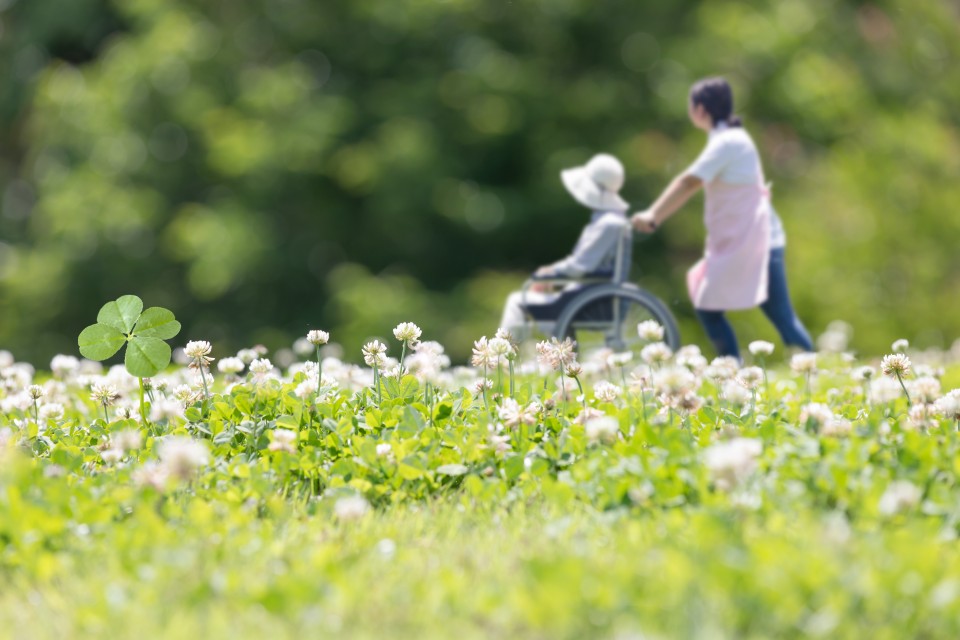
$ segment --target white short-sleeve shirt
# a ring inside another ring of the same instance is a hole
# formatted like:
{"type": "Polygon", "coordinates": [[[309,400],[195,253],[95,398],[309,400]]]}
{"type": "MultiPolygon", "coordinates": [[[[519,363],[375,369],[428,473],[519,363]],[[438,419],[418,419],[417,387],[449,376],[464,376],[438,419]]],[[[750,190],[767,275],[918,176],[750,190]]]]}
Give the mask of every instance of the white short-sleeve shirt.
{"type": "MultiPolygon", "coordinates": [[[[759,184],[762,174],[762,168],[758,151],[749,133],[743,127],[730,127],[722,121],[709,132],[708,143],[700,155],[688,168],[685,173],[698,177],[705,183],[717,180],[730,184],[759,184]]],[[[771,248],[783,248],[786,243],[785,233],[779,217],[770,203],[771,248]]]]}

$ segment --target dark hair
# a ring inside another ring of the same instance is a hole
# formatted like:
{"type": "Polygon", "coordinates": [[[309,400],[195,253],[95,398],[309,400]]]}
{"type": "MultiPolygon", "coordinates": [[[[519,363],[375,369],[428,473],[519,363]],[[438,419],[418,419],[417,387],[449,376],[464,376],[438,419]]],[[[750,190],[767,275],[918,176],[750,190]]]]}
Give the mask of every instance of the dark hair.
{"type": "Polygon", "coordinates": [[[715,126],[723,121],[733,128],[743,126],[740,118],[733,115],[733,93],[729,84],[723,77],[713,77],[698,81],[690,89],[690,100],[693,105],[702,105],[711,117],[715,126]]]}

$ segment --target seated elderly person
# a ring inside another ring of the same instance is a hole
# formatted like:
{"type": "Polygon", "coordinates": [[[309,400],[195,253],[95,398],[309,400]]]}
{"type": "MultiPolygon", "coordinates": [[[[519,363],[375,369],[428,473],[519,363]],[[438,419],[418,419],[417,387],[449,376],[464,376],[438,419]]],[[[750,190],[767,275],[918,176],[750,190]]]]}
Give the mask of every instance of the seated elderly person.
{"type": "MultiPolygon", "coordinates": [[[[555,263],[538,268],[533,275],[540,278],[578,278],[602,274],[610,277],[616,269],[618,243],[630,229],[626,215],[629,205],[618,194],[624,182],[624,169],[619,159],[607,154],[597,154],[584,166],[568,169],[560,172],[563,184],[576,201],[591,211],[590,220],[583,230],[571,254],[555,263]]],[[[527,315],[543,315],[529,313],[532,308],[548,305],[564,293],[584,286],[574,282],[564,283],[561,292],[546,282],[540,282],[532,285],[526,292],[516,291],[508,295],[500,325],[509,330],[519,339],[528,339],[527,330],[532,328],[526,321],[527,315]]],[[[540,321],[537,328],[544,333],[550,332],[553,323],[540,321]]],[[[627,269],[630,260],[629,251],[621,255],[621,268],[627,269]]]]}

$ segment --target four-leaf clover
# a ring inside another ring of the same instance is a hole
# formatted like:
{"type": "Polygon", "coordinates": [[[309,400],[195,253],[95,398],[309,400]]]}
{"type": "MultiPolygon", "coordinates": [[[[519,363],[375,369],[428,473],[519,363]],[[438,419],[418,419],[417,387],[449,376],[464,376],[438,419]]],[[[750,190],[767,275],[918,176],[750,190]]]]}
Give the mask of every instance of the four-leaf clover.
{"type": "Polygon", "coordinates": [[[141,299],[133,295],[125,295],[103,306],[97,316],[97,323],[86,327],[78,337],[79,350],[83,356],[92,360],[101,361],[113,356],[126,344],[125,367],[130,374],[139,378],[152,377],[167,367],[171,359],[171,347],[164,341],[175,337],[182,327],[171,311],[160,307],[151,307],[144,311],[141,299]]]}

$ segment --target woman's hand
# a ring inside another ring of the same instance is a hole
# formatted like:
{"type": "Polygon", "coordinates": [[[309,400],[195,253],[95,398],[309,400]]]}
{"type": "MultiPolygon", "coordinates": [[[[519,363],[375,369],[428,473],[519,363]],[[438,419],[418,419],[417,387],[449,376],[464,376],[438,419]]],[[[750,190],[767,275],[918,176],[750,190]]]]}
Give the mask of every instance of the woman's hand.
{"type": "Polygon", "coordinates": [[[642,233],[653,233],[657,226],[653,212],[646,210],[641,212],[638,212],[631,217],[631,222],[635,230],[642,233]]]}
{"type": "MultiPolygon", "coordinates": [[[[551,284],[547,282],[535,282],[529,286],[529,290],[534,292],[545,293],[549,292],[551,289],[551,284]]],[[[545,277],[549,277],[554,275],[554,269],[550,266],[541,266],[534,272],[534,276],[545,277]]]]}

